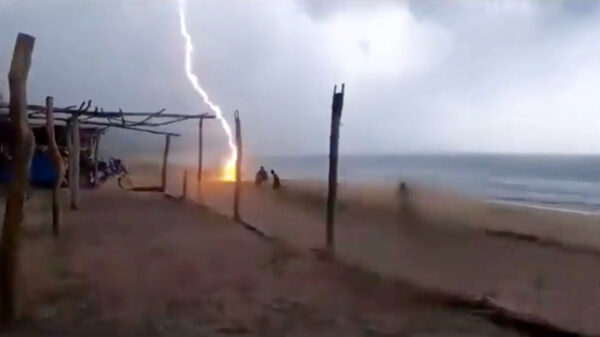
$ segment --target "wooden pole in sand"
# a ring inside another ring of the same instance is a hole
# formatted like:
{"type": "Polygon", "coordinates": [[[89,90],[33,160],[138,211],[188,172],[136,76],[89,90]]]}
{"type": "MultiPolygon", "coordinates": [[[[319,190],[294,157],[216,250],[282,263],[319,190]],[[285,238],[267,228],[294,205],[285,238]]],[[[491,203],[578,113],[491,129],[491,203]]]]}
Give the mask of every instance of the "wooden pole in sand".
{"type": "Polygon", "coordinates": [[[202,176],[203,146],[203,118],[199,118],[199,128],[198,149],[198,158],[197,177],[198,185],[200,188],[200,184],[202,180],[202,176]]]}
{"type": "Polygon", "coordinates": [[[94,180],[94,186],[99,186],[98,177],[98,165],[99,147],[101,138],[101,134],[99,132],[96,137],[95,143],[94,146],[94,159],[93,157],[94,165],[94,170],[93,174],[94,180]]]}
{"type": "Polygon", "coordinates": [[[70,173],[71,171],[69,184],[71,195],[71,203],[70,208],[73,210],[77,210],[79,207],[79,198],[80,176],[80,141],[79,122],[77,114],[73,114],[71,118],[70,125],[70,133],[72,149],[70,153],[70,173]]]}
{"type": "Polygon", "coordinates": [[[236,147],[236,161],[235,178],[234,201],[234,219],[240,222],[241,218],[239,213],[241,178],[241,174],[242,166],[241,168],[242,154],[242,143],[241,126],[241,122],[239,116],[239,111],[236,110],[234,115],[235,119],[235,125],[236,147]]]}
{"type": "Polygon", "coordinates": [[[46,107],[45,111],[46,115],[46,128],[48,143],[49,154],[56,173],[56,179],[53,186],[52,193],[52,229],[54,236],[59,236],[60,230],[60,218],[59,195],[60,188],[64,177],[64,165],[58,147],[55,136],[55,132],[53,110],[53,97],[48,96],[46,99],[46,107]]]}
{"type": "Polygon", "coordinates": [[[162,192],[166,192],[167,176],[167,171],[168,159],[170,147],[170,142],[171,136],[172,135],[168,134],[165,137],[165,147],[164,149],[163,160],[161,178],[161,186],[162,192]]]}
{"type": "Polygon", "coordinates": [[[20,235],[20,230],[24,217],[24,206],[29,178],[31,161],[35,144],[35,140],[28,123],[27,110],[27,82],[35,38],[20,32],[17,37],[10,69],[8,77],[10,94],[10,105],[9,109],[10,121],[13,134],[13,146],[12,175],[7,194],[4,218],[0,242],[0,328],[5,328],[15,321],[17,314],[17,275],[19,259],[20,235]]]}
{"type": "Polygon", "coordinates": [[[334,231],[335,211],[337,192],[338,166],[339,131],[342,112],[345,86],[345,84],[342,84],[342,88],[340,93],[335,92],[338,87],[334,86],[333,100],[332,105],[332,114],[330,140],[328,195],[327,202],[326,229],[326,240],[328,250],[334,250],[334,231]]]}
{"type": "Polygon", "coordinates": [[[187,180],[188,172],[187,170],[183,172],[182,190],[182,194],[181,199],[183,200],[187,199],[187,180]]]}

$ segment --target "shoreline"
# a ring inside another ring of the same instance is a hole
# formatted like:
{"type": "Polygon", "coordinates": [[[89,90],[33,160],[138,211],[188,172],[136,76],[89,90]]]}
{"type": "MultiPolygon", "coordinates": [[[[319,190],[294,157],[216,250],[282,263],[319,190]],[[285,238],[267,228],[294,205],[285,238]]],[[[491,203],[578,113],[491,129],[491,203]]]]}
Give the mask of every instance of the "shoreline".
{"type": "Polygon", "coordinates": [[[547,206],[534,203],[530,203],[523,201],[513,201],[497,199],[481,199],[481,201],[492,204],[502,205],[515,207],[519,208],[539,210],[543,211],[561,213],[594,217],[600,217],[600,211],[589,211],[577,209],[565,208],[561,207],[547,206]]]}

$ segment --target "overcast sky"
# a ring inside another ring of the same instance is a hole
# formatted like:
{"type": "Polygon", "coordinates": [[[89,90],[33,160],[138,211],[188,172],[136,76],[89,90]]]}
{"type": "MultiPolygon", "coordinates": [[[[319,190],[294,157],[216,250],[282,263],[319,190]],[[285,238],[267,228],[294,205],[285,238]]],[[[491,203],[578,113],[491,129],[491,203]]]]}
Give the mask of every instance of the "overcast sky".
{"type": "MultiPolygon", "coordinates": [[[[600,2],[554,1],[306,1],[188,0],[188,24],[195,46],[194,67],[205,89],[231,120],[235,108],[241,111],[246,152],[253,154],[310,154],[327,152],[332,88],[335,83],[346,82],[346,100],[342,119],[341,150],[345,153],[394,153],[426,151],[596,153],[600,147],[600,2]]],[[[90,97],[97,106],[135,110],[167,108],[171,112],[198,113],[208,111],[190,87],[183,70],[184,50],[178,24],[177,0],[0,0],[0,77],[5,79],[16,34],[21,30],[37,37],[30,81],[30,101],[41,102],[46,95],[55,95],[56,105],[72,105],[90,97]]],[[[126,149],[159,154],[160,137],[116,135],[126,149]]],[[[209,122],[206,144],[215,158],[226,151],[224,134],[216,122],[209,122]]],[[[196,147],[196,129],[193,123],[178,127],[186,136],[176,141],[177,150],[196,147]]],[[[0,91],[7,92],[7,80],[0,81],[0,91]]]]}

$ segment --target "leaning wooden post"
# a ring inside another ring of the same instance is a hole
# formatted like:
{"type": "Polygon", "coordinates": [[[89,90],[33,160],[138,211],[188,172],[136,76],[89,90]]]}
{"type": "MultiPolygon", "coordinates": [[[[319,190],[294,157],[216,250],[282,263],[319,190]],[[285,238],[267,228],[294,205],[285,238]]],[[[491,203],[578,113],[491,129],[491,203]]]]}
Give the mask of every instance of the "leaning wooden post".
{"type": "Polygon", "coordinates": [[[98,177],[98,166],[99,146],[101,138],[101,132],[97,134],[94,146],[94,159],[93,157],[94,165],[94,170],[93,174],[94,178],[94,184],[95,186],[99,186],[98,177]]]}
{"type": "Polygon", "coordinates": [[[4,328],[14,322],[17,315],[17,282],[16,278],[18,273],[20,238],[20,230],[24,217],[24,206],[29,179],[31,162],[35,141],[28,123],[27,108],[27,82],[35,38],[25,34],[19,33],[17,37],[10,69],[8,77],[10,93],[10,105],[9,110],[11,126],[13,134],[13,144],[12,175],[7,194],[4,218],[0,243],[0,327],[4,328]]]}
{"type": "Polygon", "coordinates": [[[333,250],[334,246],[334,231],[335,211],[336,199],[337,195],[338,161],[339,129],[343,105],[345,84],[342,84],[342,89],[340,93],[336,93],[336,86],[334,86],[334,90],[332,106],[332,116],[331,123],[330,144],[328,188],[327,209],[326,224],[326,241],[328,250],[333,250]]]}
{"type": "Polygon", "coordinates": [[[235,119],[236,152],[235,175],[234,201],[234,219],[240,222],[241,218],[239,212],[240,196],[241,174],[242,169],[241,165],[242,157],[242,145],[241,124],[239,116],[239,111],[236,110],[234,115],[235,119]]]}
{"type": "Polygon", "coordinates": [[[53,97],[48,96],[46,99],[46,107],[45,111],[46,115],[46,132],[47,132],[49,155],[52,161],[56,174],[56,180],[55,180],[52,192],[52,228],[54,236],[58,236],[60,231],[60,218],[59,195],[60,188],[64,177],[64,166],[55,137],[55,132],[53,110],[53,97]]]}
{"type": "Polygon", "coordinates": [[[168,160],[170,145],[170,139],[171,135],[169,134],[167,135],[166,135],[164,152],[163,156],[163,160],[161,178],[161,186],[162,192],[165,192],[166,188],[167,180],[167,170],[168,160]]]}
{"type": "Polygon", "coordinates": [[[70,127],[71,133],[70,131],[72,150],[70,153],[70,169],[71,173],[70,178],[71,179],[69,183],[71,194],[71,209],[76,211],[79,207],[79,199],[80,177],[80,143],[79,120],[79,115],[76,113],[74,113],[71,118],[70,127]]]}
{"type": "Polygon", "coordinates": [[[198,149],[198,158],[197,177],[198,185],[200,188],[200,184],[202,180],[202,176],[203,146],[203,118],[199,118],[199,128],[198,149]]]}

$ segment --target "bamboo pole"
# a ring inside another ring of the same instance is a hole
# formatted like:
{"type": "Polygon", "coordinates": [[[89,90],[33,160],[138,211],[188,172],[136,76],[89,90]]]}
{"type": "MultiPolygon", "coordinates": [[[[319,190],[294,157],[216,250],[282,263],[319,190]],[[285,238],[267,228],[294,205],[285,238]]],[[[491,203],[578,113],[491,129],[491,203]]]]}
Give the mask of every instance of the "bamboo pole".
{"type": "Polygon", "coordinates": [[[161,178],[161,187],[163,192],[167,191],[166,190],[167,178],[167,171],[168,159],[170,147],[170,140],[171,134],[170,136],[169,134],[165,136],[165,147],[164,149],[163,160],[161,178]]]}
{"type": "Polygon", "coordinates": [[[71,130],[70,134],[71,138],[72,152],[70,152],[70,163],[71,179],[69,183],[70,190],[71,194],[71,209],[76,211],[79,207],[79,199],[80,177],[80,137],[78,116],[74,114],[71,118],[70,128],[71,130]]]}
{"type": "Polygon", "coordinates": [[[10,94],[10,120],[14,135],[12,167],[12,175],[6,200],[4,220],[0,242],[0,327],[5,328],[14,322],[17,315],[17,274],[19,261],[20,235],[21,226],[24,219],[24,206],[30,171],[29,169],[35,144],[33,134],[28,124],[28,119],[26,111],[27,101],[27,81],[31,63],[31,58],[34,46],[35,38],[20,32],[17,37],[10,69],[8,77],[10,94]]]}
{"type": "Polygon", "coordinates": [[[237,156],[236,155],[235,174],[234,202],[234,220],[241,221],[239,210],[240,200],[241,174],[242,166],[241,168],[242,154],[242,145],[241,122],[239,116],[239,111],[236,111],[234,115],[235,119],[236,150],[237,156]]]}
{"type": "Polygon", "coordinates": [[[48,141],[49,155],[52,161],[56,174],[56,179],[53,186],[52,195],[52,231],[55,236],[59,236],[60,230],[60,218],[59,195],[60,188],[64,177],[64,165],[57,144],[55,136],[55,132],[53,110],[53,97],[48,96],[46,99],[46,129],[48,141]]]}
{"type": "Polygon", "coordinates": [[[336,85],[334,89],[332,107],[332,116],[331,123],[330,144],[328,188],[327,209],[326,220],[326,241],[327,247],[331,252],[334,248],[334,233],[335,211],[337,192],[338,168],[339,129],[343,105],[345,84],[342,84],[342,88],[340,93],[336,93],[336,85]]]}

